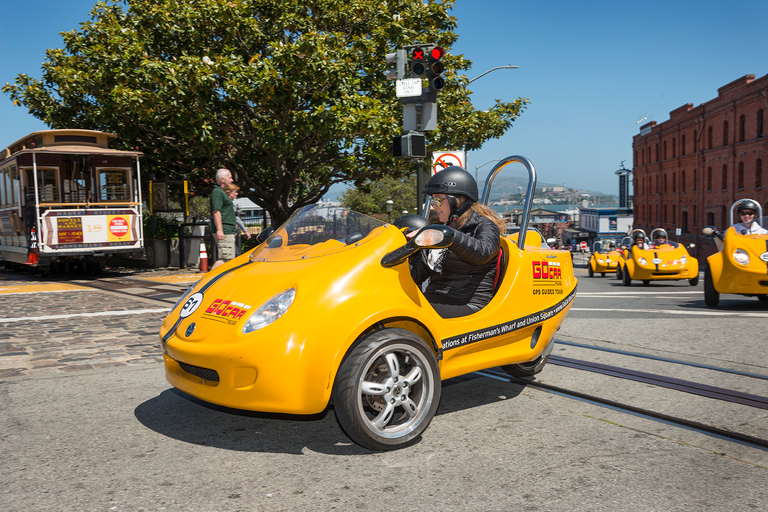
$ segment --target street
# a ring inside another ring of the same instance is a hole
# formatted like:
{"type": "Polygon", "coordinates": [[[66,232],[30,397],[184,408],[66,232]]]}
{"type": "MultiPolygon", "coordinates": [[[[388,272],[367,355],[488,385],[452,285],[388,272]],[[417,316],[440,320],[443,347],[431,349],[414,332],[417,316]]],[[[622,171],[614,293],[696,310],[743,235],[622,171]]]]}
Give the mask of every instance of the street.
{"type": "MultiPolygon", "coordinates": [[[[45,279],[0,271],[0,453],[4,470],[0,479],[1,511],[245,511],[374,510],[405,507],[426,510],[668,511],[764,509],[768,504],[768,449],[517,382],[510,382],[482,372],[445,381],[439,411],[419,443],[401,450],[376,454],[351,443],[336,423],[333,410],[309,418],[238,411],[203,403],[176,390],[165,381],[157,334],[160,323],[178,295],[201,275],[189,270],[108,274],[122,289],[97,289],[78,279],[45,279]]],[[[751,397],[768,397],[768,357],[764,349],[768,305],[753,298],[723,295],[718,309],[705,307],[702,285],[690,286],[687,281],[624,286],[612,276],[587,278],[584,256],[576,255],[578,293],[570,313],[558,334],[552,359],[535,382],[704,424],[760,440],[768,440],[766,409],[564,366],[569,358],[661,375],[751,397]]]]}

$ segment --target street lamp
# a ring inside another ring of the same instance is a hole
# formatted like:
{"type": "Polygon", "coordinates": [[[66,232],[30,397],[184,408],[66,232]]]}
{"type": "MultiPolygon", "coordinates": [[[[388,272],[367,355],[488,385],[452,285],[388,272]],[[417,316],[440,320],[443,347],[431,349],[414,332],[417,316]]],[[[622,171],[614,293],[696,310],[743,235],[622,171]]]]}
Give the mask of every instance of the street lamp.
{"type": "Polygon", "coordinates": [[[500,66],[492,68],[487,71],[468,81],[466,85],[464,85],[465,88],[467,85],[493,71],[500,69],[516,69],[520,67],[518,66],[508,65],[506,66],[500,66]]]}
{"type": "Polygon", "coordinates": [[[478,170],[488,164],[492,162],[496,162],[502,160],[500,159],[493,159],[495,160],[491,160],[479,166],[476,166],[475,179],[477,182],[478,178],[478,170]]]}
{"type": "Polygon", "coordinates": [[[388,199],[385,204],[386,206],[386,210],[388,214],[388,222],[392,223],[391,222],[391,213],[393,209],[394,202],[390,199],[388,199]]]}

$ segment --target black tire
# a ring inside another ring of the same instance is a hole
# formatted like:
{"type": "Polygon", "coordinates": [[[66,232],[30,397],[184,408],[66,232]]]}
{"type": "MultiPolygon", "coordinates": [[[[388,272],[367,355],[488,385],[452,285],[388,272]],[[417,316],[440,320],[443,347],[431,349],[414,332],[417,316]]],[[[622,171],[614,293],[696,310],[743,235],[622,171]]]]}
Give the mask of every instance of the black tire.
{"type": "Polygon", "coordinates": [[[631,286],[631,281],[632,281],[627,268],[625,266],[622,272],[622,277],[623,285],[626,286],[631,286]]]}
{"type": "Polygon", "coordinates": [[[643,280],[642,282],[643,286],[648,286],[650,284],[650,280],[643,280]]]}
{"type": "Polygon", "coordinates": [[[554,339],[552,339],[541,355],[535,360],[528,362],[501,366],[503,371],[512,377],[521,378],[533,376],[541,372],[543,368],[546,364],[551,353],[554,347],[554,339]]]}
{"type": "Polygon", "coordinates": [[[441,383],[439,367],[433,351],[422,339],[407,330],[393,328],[373,332],[354,346],[346,356],[340,367],[333,389],[333,402],[338,423],[352,441],[370,450],[390,450],[404,447],[414,442],[425,431],[435,414],[441,397],[441,383]]]}
{"type": "Polygon", "coordinates": [[[622,267],[619,265],[616,270],[616,279],[618,280],[622,280],[622,267]]]}
{"type": "Polygon", "coordinates": [[[592,267],[591,262],[588,265],[588,275],[590,278],[594,276],[594,271],[592,267]]]}
{"type": "Polygon", "coordinates": [[[699,277],[697,274],[695,278],[689,279],[689,284],[692,286],[697,286],[699,282],[699,277]]]}
{"type": "Polygon", "coordinates": [[[706,265],[704,275],[704,290],[705,302],[708,307],[716,307],[719,303],[719,292],[716,291],[709,266],[706,265]]]}
{"type": "Polygon", "coordinates": [[[764,294],[760,295],[757,295],[757,297],[760,302],[764,302],[768,301],[768,295],[764,294]]]}
{"type": "Polygon", "coordinates": [[[604,272],[602,272],[601,275],[601,277],[605,277],[606,273],[604,272]]]}

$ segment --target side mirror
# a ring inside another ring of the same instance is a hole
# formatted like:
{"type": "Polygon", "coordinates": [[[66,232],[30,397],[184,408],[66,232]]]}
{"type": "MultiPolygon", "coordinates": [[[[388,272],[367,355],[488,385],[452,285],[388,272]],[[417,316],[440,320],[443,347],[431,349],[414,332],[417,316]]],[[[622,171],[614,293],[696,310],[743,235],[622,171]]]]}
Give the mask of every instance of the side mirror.
{"type": "Polygon", "coordinates": [[[275,230],[271,227],[261,231],[256,237],[256,241],[260,244],[264,243],[274,231],[275,230]]]}
{"type": "Polygon", "coordinates": [[[702,229],[702,233],[707,236],[714,236],[717,232],[716,228],[713,226],[706,226],[702,229]]]}
{"type": "Polygon", "coordinates": [[[695,248],[696,244],[695,246],[695,243],[690,243],[692,244],[689,244],[688,248],[691,249],[695,248]]]}
{"type": "Polygon", "coordinates": [[[384,256],[381,261],[381,265],[386,268],[395,266],[403,262],[418,250],[425,249],[445,248],[452,244],[454,237],[454,229],[443,225],[430,225],[423,228],[412,238],[404,245],[399,248],[392,251],[384,256]]]}

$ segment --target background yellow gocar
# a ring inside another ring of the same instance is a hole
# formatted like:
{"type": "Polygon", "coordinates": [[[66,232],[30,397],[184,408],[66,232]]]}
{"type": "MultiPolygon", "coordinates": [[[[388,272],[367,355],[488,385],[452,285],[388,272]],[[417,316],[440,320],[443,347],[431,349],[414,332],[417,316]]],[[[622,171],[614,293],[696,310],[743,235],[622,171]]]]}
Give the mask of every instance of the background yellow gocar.
{"type": "Polygon", "coordinates": [[[493,175],[512,162],[524,163],[529,172],[529,187],[520,233],[501,238],[500,278],[494,298],[484,309],[466,317],[443,319],[435,312],[411,277],[407,256],[418,250],[448,246],[453,231],[441,225],[428,226],[409,242],[400,228],[343,208],[312,205],[300,210],[255,250],[218,268],[188,290],[163,323],[160,334],[168,381],[175,387],[202,400],[236,409],[307,415],[323,412],[333,398],[335,414],[342,429],[354,442],[371,449],[387,450],[412,444],[428,426],[439,404],[442,380],[498,365],[517,378],[541,372],[553,347],[553,338],[574,300],[577,285],[569,252],[551,249],[535,232],[526,230],[536,183],[535,169],[526,158],[515,156],[500,160],[488,180],[481,200],[487,204],[493,175]]]}
{"type": "MultiPolygon", "coordinates": [[[[644,285],[648,285],[651,281],[688,280],[691,286],[697,286],[699,279],[699,271],[698,260],[690,255],[686,247],[676,242],[668,242],[661,244],[656,244],[654,236],[657,231],[665,231],[659,228],[652,232],[651,240],[646,240],[646,249],[633,245],[625,251],[625,259],[622,271],[622,279],[624,286],[631,286],[632,280],[640,280],[644,285]]],[[[639,231],[645,238],[645,233],[641,230],[633,230],[631,238],[635,240],[635,236],[639,231]]],[[[692,248],[693,244],[687,247],[692,248]]]]}
{"type": "Polygon", "coordinates": [[[614,240],[606,239],[607,240],[596,241],[593,245],[593,252],[590,258],[588,269],[588,274],[591,278],[596,274],[600,273],[603,277],[608,273],[615,273],[624,261],[622,253],[614,240]]]}
{"type": "MultiPolygon", "coordinates": [[[[714,226],[707,226],[702,229],[705,235],[714,236],[719,251],[708,257],[704,272],[704,284],[705,304],[710,307],[716,307],[719,303],[721,294],[736,294],[756,297],[761,301],[768,301],[768,235],[763,234],[745,235],[740,234],[732,227],[727,228],[725,233],[718,232],[714,226]]],[[[758,212],[757,218],[761,226],[765,227],[768,217],[762,217],[762,209],[758,202],[754,201],[758,212]]],[[[740,201],[736,201],[731,208],[731,225],[734,225],[734,209],[740,201]]]]}

